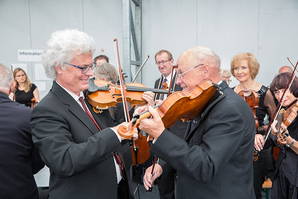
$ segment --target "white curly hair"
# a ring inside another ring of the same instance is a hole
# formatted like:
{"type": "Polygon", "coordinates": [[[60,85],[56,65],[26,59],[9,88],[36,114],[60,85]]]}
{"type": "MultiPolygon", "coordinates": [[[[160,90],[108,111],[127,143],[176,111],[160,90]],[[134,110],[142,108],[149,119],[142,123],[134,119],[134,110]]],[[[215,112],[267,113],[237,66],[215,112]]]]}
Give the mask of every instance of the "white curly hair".
{"type": "Polygon", "coordinates": [[[59,66],[63,67],[63,62],[70,62],[76,55],[89,52],[93,53],[95,50],[95,43],[93,38],[86,33],[73,29],[68,29],[64,30],[53,32],[47,43],[47,47],[42,55],[42,62],[46,73],[49,78],[55,79],[56,75],[55,66],[59,66]]]}

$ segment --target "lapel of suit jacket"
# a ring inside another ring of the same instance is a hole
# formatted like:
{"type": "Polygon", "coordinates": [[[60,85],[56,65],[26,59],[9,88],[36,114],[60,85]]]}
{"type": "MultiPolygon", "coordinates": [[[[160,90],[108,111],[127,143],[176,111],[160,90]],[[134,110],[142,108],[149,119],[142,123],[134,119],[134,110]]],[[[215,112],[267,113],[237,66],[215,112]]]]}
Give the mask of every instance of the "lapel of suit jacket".
{"type": "MultiPolygon", "coordinates": [[[[162,74],[161,77],[155,81],[155,83],[154,88],[159,89],[160,89],[162,84],[163,78],[162,74]]],[[[160,98],[160,94],[157,94],[156,92],[155,96],[154,100],[155,98],[155,100],[160,98]]]]}
{"type": "Polygon", "coordinates": [[[88,116],[85,112],[80,106],[74,99],[74,98],[70,96],[67,92],[54,81],[53,84],[52,91],[63,104],[67,106],[70,113],[71,113],[88,128],[92,134],[93,134],[99,131],[97,129],[96,127],[88,116]]]}
{"type": "Polygon", "coordinates": [[[222,91],[228,87],[228,86],[224,81],[219,85],[218,86],[218,92],[216,92],[215,96],[211,99],[209,103],[202,113],[191,121],[189,125],[191,127],[188,127],[185,136],[185,140],[188,142],[192,137],[196,131],[200,124],[205,118],[206,120],[207,115],[212,108],[220,101],[224,98],[224,95],[222,91]]]}

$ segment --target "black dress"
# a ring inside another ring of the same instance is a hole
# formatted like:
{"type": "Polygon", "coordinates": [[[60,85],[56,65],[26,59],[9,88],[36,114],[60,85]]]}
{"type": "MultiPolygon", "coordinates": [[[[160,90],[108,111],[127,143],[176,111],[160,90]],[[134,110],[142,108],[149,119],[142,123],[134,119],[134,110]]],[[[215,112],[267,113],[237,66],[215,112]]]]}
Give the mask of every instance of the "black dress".
{"type": "MultiPolygon", "coordinates": [[[[273,181],[272,192],[272,194],[271,198],[274,199],[298,199],[297,186],[298,188],[298,155],[291,149],[287,147],[283,146],[281,149],[281,152],[279,158],[278,168],[277,168],[275,177],[273,181]]],[[[298,140],[298,115],[293,122],[287,128],[291,137],[296,140],[298,140]]]]}
{"type": "Polygon", "coordinates": [[[24,104],[26,106],[31,107],[31,105],[32,101],[31,103],[32,98],[34,98],[33,91],[34,93],[34,91],[37,87],[36,85],[32,83],[30,90],[27,92],[23,91],[25,90],[20,90],[17,88],[15,92],[15,101],[19,103],[24,104]]]}

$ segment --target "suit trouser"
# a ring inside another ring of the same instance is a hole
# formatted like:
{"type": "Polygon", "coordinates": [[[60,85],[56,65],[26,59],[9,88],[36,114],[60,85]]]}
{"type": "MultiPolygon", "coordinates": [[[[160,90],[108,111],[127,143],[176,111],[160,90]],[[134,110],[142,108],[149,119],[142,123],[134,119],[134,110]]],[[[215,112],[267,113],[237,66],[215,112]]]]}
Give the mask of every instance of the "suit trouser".
{"type": "Polygon", "coordinates": [[[130,196],[129,187],[127,180],[122,179],[119,183],[118,186],[118,199],[128,199],[133,198],[130,196]]]}

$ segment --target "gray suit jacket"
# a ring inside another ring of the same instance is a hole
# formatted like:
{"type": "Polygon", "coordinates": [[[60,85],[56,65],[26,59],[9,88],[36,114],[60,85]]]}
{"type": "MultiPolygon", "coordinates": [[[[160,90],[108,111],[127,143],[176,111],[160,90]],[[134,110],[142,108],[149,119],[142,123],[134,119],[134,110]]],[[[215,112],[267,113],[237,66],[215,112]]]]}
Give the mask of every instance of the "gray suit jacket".
{"type": "Polygon", "coordinates": [[[98,132],[95,126],[77,102],[63,89],[55,82],[53,82],[53,87],[44,99],[38,105],[34,110],[31,123],[32,127],[33,140],[46,164],[50,169],[50,188],[49,199],[64,198],[80,199],[84,198],[93,199],[117,199],[117,182],[114,162],[112,152],[117,151],[121,145],[115,133],[110,129],[105,129],[107,126],[106,121],[108,117],[103,116],[97,121],[100,125],[104,130],[98,132]]]}
{"type": "Polygon", "coordinates": [[[176,169],[178,174],[177,185],[177,199],[242,199],[254,199],[253,184],[253,145],[255,130],[254,119],[250,110],[246,103],[231,89],[230,89],[224,81],[220,86],[223,94],[212,100],[200,115],[192,121],[186,133],[186,141],[180,139],[167,130],[164,131],[152,147],[153,152],[166,161],[176,169]]]}

